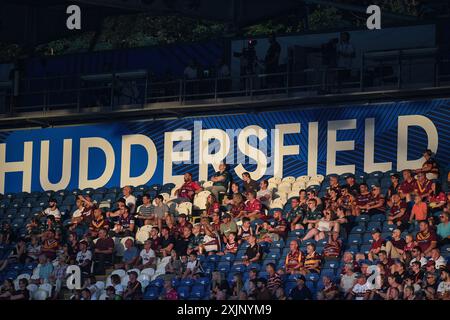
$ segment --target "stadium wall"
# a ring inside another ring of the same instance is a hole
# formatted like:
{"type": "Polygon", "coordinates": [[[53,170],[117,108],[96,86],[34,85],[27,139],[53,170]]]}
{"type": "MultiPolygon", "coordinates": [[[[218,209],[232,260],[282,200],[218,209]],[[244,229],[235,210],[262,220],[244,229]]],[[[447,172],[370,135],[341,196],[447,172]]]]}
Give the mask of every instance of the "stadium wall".
{"type": "Polygon", "coordinates": [[[230,169],[236,179],[245,171],[249,171],[254,179],[270,176],[297,176],[308,174],[354,173],[396,170],[420,167],[423,161],[422,156],[424,149],[429,148],[436,153],[436,159],[444,169],[449,165],[450,153],[450,99],[432,100],[332,107],[284,111],[263,112],[258,114],[222,115],[180,119],[128,121],[93,125],[76,125],[64,127],[0,132],[0,193],[83,188],[91,188],[162,183],[180,183],[184,171],[192,172],[195,180],[207,180],[223,158],[230,164],[230,169]]]}

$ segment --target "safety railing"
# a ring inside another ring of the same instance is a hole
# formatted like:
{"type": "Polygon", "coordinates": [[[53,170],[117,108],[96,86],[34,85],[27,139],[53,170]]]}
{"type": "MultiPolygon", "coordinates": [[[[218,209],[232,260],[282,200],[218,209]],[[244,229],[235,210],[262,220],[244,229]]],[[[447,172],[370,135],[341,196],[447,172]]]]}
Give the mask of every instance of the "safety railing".
{"type": "Polygon", "coordinates": [[[144,71],[98,75],[89,75],[74,77],[53,77],[26,79],[20,84],[20,96],[14,97],[11,83],[0,83],[0,113],[6,114],[33,111],[49,112],[56,110],[69,110],[76,112],[89,108],[92,112],[128,108],[143,108],[149,104],[170,102],[182,105],[196,104],[206,100],[209,103],[218,103],[230,98],[256,99],[266,96],[309,96],[339,93],[366,92],[390,89],[398,89],[416,87],[437,87],[450,82],[450,59],[437,56],[435,51],[430,50],[379,52],[366,53],[362,56],[360,66],[352,69],[325,67],[312,68],[294,72],[290,71],[268,74],[250,74],[226,77],[213,77],[198,79],[152,80],[144,71]]]}

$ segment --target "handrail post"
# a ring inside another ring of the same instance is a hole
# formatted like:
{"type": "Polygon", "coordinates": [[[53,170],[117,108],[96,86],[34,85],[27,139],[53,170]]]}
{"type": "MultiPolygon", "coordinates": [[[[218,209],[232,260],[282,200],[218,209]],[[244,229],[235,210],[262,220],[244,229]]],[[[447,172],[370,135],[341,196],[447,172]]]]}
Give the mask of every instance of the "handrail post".
{"type": "Polygon", "coordinates": [[[218,78],[216,75],[215,80],[214,88],[215,86],[214,93],[214,98],[216,103],[218,99],[218,78]]]}

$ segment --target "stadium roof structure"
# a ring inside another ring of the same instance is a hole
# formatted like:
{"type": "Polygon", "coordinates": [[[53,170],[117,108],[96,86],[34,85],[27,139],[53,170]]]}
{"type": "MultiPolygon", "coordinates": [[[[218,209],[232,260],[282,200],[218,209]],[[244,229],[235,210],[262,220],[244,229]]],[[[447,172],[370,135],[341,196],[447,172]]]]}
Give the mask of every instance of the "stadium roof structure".
{"type": "MultiPolygon", "coordinates": [[[[93,31],[100,27],[102,18],[110,16],[137,13],[143,12],[157,16],[166,15],[177,15],[226,23],[230,25],[234,30],[257,23],[261,21],[286,14],[296,13],[300,17],[308,15],[308,6],[315,5],[333,6],[341,10],[365,14],[367,7],[363,4],[348,4],[348,1],[310,0],[171,0],[44,0],[37,1],[31,0],[0,0],[1,7],[0,14],[0,41],[15,43],[22,45],[31,46],[74,34],[76,32],[93,31]],[[73,31],[65,28],[65,22],[68,16],[66,12],[67,6],[78,3],[82,10],[82,31],[73,31]]],[[[413,21],[419,18],[410,16],[387,12],[383,12],[383,21],[413,21]]]]}

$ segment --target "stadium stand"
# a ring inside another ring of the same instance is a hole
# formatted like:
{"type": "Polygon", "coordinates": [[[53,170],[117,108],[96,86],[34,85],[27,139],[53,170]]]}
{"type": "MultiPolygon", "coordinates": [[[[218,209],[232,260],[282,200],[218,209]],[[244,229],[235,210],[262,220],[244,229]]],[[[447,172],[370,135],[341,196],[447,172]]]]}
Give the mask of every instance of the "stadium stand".
{"type": "MultiPolygon", "coordinates": [[[[448,294],[450,249],[449,236],[449,215],[450,195],[433,191],[424,198],[428,212],[419,222],[410,212],[416,212],[417,200],[406,203],[402,178],[396,186],[387,183],[377,192],[382,180],[398,174],[394,172],[365,175],[361,185],[370,181],[373,186],[367,202],[363,193],[349,193],[346,185],[330,184],[330,176],[273,177],[268,180],[273,195],[267,208],[262,208],[259,200],[248,193],[243,195],[252,198],[237,212],[232,204],[225,205],[226,193],[220,193],[221,204],[216,206],[210,192],[200,188],[191,201],[173,191],[199,185],[189,180],[183,186],[167,185],[143,185],[132,188],[107,188],[8,194],[2,195],[0,203],[1,218],[0,279],[4,283],[1,298],[10,297],[12,290],[25,293],[35,300],[88,298],[101,300],[110,299],[219,299],[262,298],[266,288],[272,298],[315,299],[384,299],[394,287],[404,285],[403,298],[408,299],[406,288],[412,285],[416,296],[434,286],[437,291],[425,293],[430,299],[442,299],[448,294]],[[83,290],[68,290],[64,280],[68,263],[78,264],[83,272],[83,290]],[[365,281],[374,267],[380,271],[374,284],[365,281]],[[441,282],[431,283],[428,275],[441,272],[441,282]],[[324,190],[324,197],[318,198],[315,193],[324,190]],[[130,213],[133,207],[138,208],[135,214],[130,213]],[[419,261],[417,270],[413,261],[419,261]],[[159,195],[151,198],[148,193],[159,195]]],[[[203,186],[209,187],[212,182],[206,181],[203,186]]],[[[432,181],[439,187],[441,180],[432,181]]]]}

